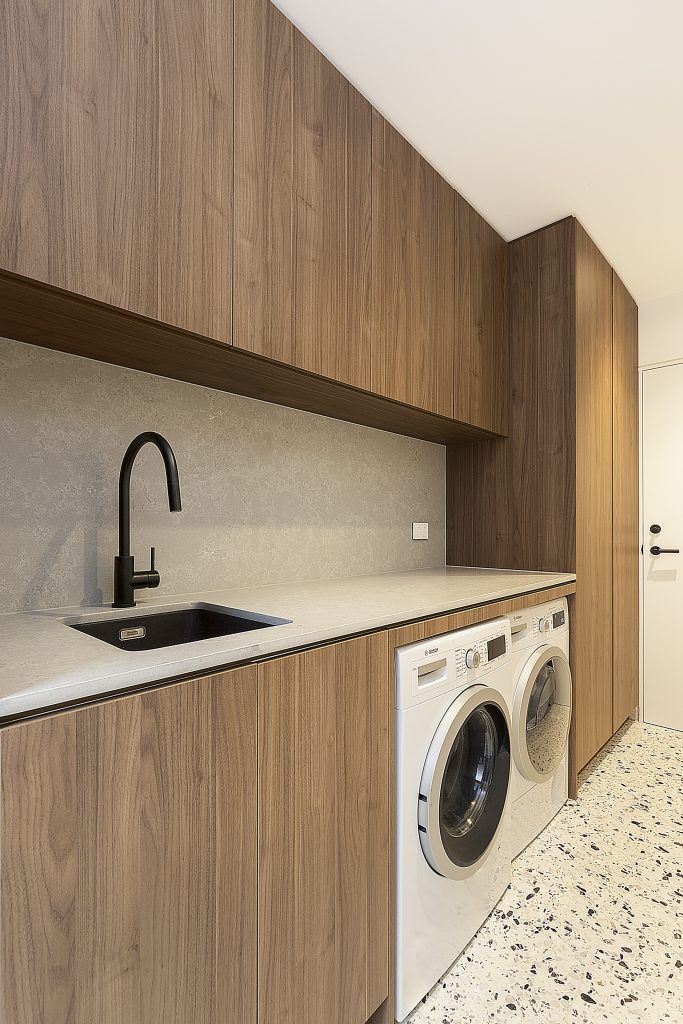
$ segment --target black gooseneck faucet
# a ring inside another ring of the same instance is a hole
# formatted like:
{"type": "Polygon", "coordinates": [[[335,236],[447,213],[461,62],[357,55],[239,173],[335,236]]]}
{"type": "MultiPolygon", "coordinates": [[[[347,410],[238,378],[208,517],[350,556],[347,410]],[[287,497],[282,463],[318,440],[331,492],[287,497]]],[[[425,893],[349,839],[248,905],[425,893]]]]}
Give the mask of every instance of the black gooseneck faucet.
{"type": "Polygon", "coordinates": [[[131,473],[136,456],[145,444],[152,443],[159,449],[163,459],[166,473],[169,507],[170,512],[181,512],[181,499],[177,465],[174,453],[168,441],[157,432],[143,432],[132,441],[124,454],[119,477],[119,553],[114,559],[114,595],[113,608],[135,607],[135,589],[158,588],[161,578],[155,566],[155,548],[151,547],[151,562],[149,571],[134,571],[134,558],[130,553],[130,483],[131,473]]]}

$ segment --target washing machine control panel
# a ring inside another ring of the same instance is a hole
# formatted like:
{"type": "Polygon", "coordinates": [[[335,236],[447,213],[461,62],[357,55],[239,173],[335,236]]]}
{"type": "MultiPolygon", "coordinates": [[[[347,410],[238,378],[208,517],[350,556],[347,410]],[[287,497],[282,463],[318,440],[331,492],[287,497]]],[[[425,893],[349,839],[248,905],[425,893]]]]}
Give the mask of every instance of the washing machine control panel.
{"type": "Polygon", "coordinates": [[[508,634],[502,630],[494,636],[488,636],[472,642],[468,647],[458,647],[455,651],[455,662],[456,673],[459,678],[469,672],[478,672],[486,669],[499,658],[505,655],[509,648],[508,634]]]}
{"type": "Polygon", "coordinates": [[[532,616],[532,635],[535,637],[550,634],[555,630],[565,627],[567,620],[566,611],[564,607],[553,608],[545,607],[540,615],[537,614],[532,616]]]}
{"type": "Polygon", "coordinates": [[[398,648],[395,653],[395,696],[397,709],[404,709],[434,698],[444,693],[467,687],[476,682],[484,682],[489,674],[497,672],[506,663],[511,651],[510,626],[507,618],[498,618],[398,648]]]}
{"type": "Polygon", "coordinates": [[[509,616],[513,648],[524,646],[538,640],[550,643],[553,632],[560,630],[565,631],[568,627],[567,602],[563,599],[534,608],[526,609],[514,613],[509,616]]]}

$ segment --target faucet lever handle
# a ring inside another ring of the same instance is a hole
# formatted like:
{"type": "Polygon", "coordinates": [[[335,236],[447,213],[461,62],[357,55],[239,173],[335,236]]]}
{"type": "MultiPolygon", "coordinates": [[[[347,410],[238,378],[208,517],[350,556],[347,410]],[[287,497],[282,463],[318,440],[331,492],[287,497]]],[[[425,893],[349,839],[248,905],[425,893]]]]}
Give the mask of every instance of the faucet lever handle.
{"type": "Polygon", "coordinates": [[[150,550],[150,572],[155,571],[155,548],[153,545],[150,550]]]}

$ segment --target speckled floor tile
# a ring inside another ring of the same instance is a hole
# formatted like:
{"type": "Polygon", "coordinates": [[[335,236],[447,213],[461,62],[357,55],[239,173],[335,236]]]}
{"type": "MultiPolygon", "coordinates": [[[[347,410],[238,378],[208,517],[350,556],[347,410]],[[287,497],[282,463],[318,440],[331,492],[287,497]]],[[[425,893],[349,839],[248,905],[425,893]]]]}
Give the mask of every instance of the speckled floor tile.
{"type": "Polygon", "coordinates": [[[607,1021],[628,1024],[654,1024],[683,1021],[683,734],[629,721],[584,772],[578,801],[568,803],[541,836],[514,862],[511,888],[460,959],[408,1019],[411,1024],[486,1024],[497,1021],[554,1024],[596,1024],[607,1021]]]}

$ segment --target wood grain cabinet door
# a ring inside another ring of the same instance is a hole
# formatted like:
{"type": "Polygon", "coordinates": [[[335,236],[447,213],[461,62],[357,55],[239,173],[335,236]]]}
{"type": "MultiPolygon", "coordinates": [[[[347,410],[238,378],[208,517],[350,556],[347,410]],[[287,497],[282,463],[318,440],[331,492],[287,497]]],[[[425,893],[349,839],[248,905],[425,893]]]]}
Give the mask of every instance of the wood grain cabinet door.
{"type": "Polygon", "coordinates": [[[253,1024],[256,1013],[256,765],[257,691],[256,668],[246,668],[184,683],[7,728],[0,736],[2,810],[1,873],[2,977],[0,1019],[5,1024],[253,1024]]]}
{"type": "Polygon", "coordinates": [[[613,273],[613,529],[614,539],[613,564],[613,730],[617,730],[638,704],[639,658],[639,601],[638,570],[639,566],[638,475],[638,307],[618,276],[613,273]]]}
{"type": "Polygon", "coordinates": [[[577,590],[572,634],[574,638],[572,667],[574,684],[576,765],[580,770],[613,735],[612,677],[613,527],[613,507],[612,292],[612,269],[580,224],[575,222],[576,279],[576,562],[577,590]]]}
{"type": "Polygon", "coordinates": [[[232,1],[214,0],[193,4],[178,0],[125,0],[52,0],[48,3],[3,0],[0,16],[0,136],[4,141],[0,180],[0,268],[222,341],[230,341],[232,212],[232,1]]]}
{"type": "Polygon", "coordinates": [[[235,0],[235,244],[234,343],[242,349],[365,389],[370,387],[370,319],[371,106],[269,0],[235,0]]]}
{"type": "Polygon", "coordinates": [[[508,435],[508,293],[509,255],[507,243],[457,192],[455,196],[456,270],[456,324],[454,362],[454,418],[501,435],[508,435]]]}
{"type": "Polygon", "coordinates": [[[259,1022],[265,1024],[363,1024],[388,996],[389,911],[389,720],[391,692],[388,668],[388,634],[380,633],[259,665],[259,1022]]]}
{"type": "Polygon", "coordinates": [[[373,114],[372,162],[372,390],[387,397],[453,418],[453,369],[455,318],[455,194],[452,188],[376,110],[373,114]]]}

